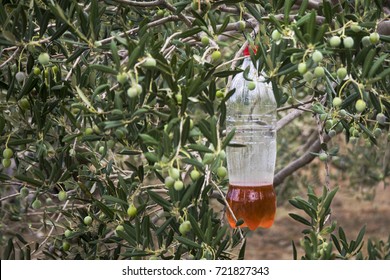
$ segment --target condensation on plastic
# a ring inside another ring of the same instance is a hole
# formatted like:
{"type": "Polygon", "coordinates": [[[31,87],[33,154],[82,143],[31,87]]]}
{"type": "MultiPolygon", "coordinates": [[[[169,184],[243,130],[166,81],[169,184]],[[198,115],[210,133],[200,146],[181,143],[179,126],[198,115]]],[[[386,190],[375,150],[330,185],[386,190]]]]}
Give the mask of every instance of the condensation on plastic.
{"type": "Polygon", "coordinates": [[[257,75],[257,71],[248,56],[243,62],[242,69],[249,67],[248,78],[252,79],[256,85],[255,89],[251,90],[248,89],[248,81],[244,79],[243,73],[237,74],[234,78],[231,85],[231,89],[235,89],[233,96],[228,100],[227,107],[227,128],[228,132],[234,128],[236,129],[235,135],[231,143],[227,148],[227,161],[229,173],[229,183],[233,185],[248,186],[253,186],[268,185],[273,183],[276,155],[276,109],[277,107],[271,85],[265,82],[261,75],[257,75]]]}

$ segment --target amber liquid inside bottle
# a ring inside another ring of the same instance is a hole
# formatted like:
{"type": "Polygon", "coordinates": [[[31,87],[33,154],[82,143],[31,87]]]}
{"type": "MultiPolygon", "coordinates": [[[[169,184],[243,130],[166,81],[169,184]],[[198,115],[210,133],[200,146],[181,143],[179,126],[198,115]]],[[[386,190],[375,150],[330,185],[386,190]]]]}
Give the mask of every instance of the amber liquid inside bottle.
{"type": "MultiPolygon", "coordinates": [[[[237,220],[241,219],[245,222],[238,227],[247,227],[251,230],[255,230],[257,227],[268,228],[273,225],[276,209],[276,196],[274,190],[273,185],[269,184],[270,185],[247,186],[233,185],[229,185],[229,188],[226,199],[237,220]]],[[[226,209],[226,216],[231,227],[236,228],[236,223],[229,209],[226,209]]]]}

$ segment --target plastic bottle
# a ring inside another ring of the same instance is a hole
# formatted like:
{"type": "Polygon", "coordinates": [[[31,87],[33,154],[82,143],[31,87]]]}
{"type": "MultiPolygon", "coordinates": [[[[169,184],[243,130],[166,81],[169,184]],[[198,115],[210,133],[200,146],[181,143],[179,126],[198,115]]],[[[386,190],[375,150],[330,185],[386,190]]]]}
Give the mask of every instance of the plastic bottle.
{"type": "Polygon", "coordinates": [[[227,102],[227,131],[235,130],[235,135],[227,149],[227,163],[229,175],[229,189],[227,195],[227,200],[236,220],[229,209],[225,210],[230,225],[235,228],[236,221],[244,220],[240,227],[248,227],[251,231],[258,227],[269,228],[273,225],[276,209],[276,197],[273,187],[273,183],[276,155],[276,103],[271,84],[265,83],[264,78],[258,73],[249,56],[249,51],[245,50],[246,57],[241,68],[245,69],[249,67],[248,77],[253,81],[244,80],[243,73],[236,74],[230,87],[236,91],[227,102]]]}

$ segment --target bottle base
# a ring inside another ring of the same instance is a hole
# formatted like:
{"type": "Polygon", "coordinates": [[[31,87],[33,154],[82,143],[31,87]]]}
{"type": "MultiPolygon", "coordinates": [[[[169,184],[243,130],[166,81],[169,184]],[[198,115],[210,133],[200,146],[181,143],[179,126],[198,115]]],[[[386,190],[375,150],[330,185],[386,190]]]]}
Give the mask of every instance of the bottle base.
{"type": "MultiPolygon", "coordinates": [[[[276,197],[272,184],[268,185],[248,186],[229,185],[229,188],[226,199],[236,219],[244,222],[237,227],[247,227],[251,230],[254,230],[259,227],[264,228],[269,228],[273,225],[276,209],[276,197]]],[[[228,208],[225,213],[229,223],[232,228],[237,228],[236,221],[228,208]]]]}

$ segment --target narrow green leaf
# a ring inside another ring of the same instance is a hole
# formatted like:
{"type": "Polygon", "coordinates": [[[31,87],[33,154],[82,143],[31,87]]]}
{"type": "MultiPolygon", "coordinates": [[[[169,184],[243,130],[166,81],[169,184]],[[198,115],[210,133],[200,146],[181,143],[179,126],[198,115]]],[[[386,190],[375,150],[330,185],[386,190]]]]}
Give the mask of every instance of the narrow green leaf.
{"type": "Polygon", "coordinates": [[[155,234],[158,236],[164,232],[165,232],[166,228],[173,222],[175,218],[173,217],[171,217],[165,221],[156,231],[155,234]]]}
{"type": "Polygon", "coordinates": [[[336,187],[336,188],[329,192],[329,193],[326,197],[323,203],[322,207],[324,211],[323,214],[327,213],[327,212],[334,197],[338,190],[338,187],[336,187]]]}
{"type": "Polygon", "coordinates": [[[7,244],[7,245],[3,253],[3,260],[9,260],[11,257],[11,253],[15,251],[13,243],[12,238],[9,238],[7,244]]]}
{"type": "Polygon", "coordinates": [[[374,48],[372,48],[368,53],[366,57],[365,58],[362,70],[362,78],[368,77],[367,76],[367,75],[370,69],[373,64],[373,61],[376,53],[376,49],[374,48]]]}
{"type": "Polygon", "coordinates": [[[251,15],[260,23],[263,22],[261,14],[256,7],[256,5],[249,3],[245,2],[245,6],[248,10],[251,15]]]}
{"type": "Polygon", "coordinates": [[[230,142],[233,138],[235,134],[235,128],[231,130],[226,136],[222,143],[222,149],[224,149],[228,146],[230,142]]]}
{"type": "Polygon", "coordinates": [[[0,135],[3,135],[3,131],[5,127],[5,125],[6,123],[4,118],[2,114],[0,114],[0,135]]]}
{"type": "Polygon", "coordinates": [[[380,73],[377,77],[380,79],[382,79],[389,75],[390,75],[390,68],[388,68],[386,69],[380,73]]]}
{"type": "Polygon", "coordinates": [[[276,102],[278,107],[282,104],[281,100],[282,102],[282,96],[283,94],[279,87],[278,87],[276,79],[272,79],[272,87],[276,102]]]}
{"type": "Polygon", "coordinates": [[[115,218],[114,217],[114,212],[104,204],[101,202],[97,200],[95,200],[94,203],[97,207],[101,209],[104,214],[111,219],[115,218]]]}
{"type": "Polygon", "coordinates": [[[116,69],[119,73],[120,67],[120,59],[118,53],[118,49],[115,40],[112,40],[110,46],[112,58],[115,64],[116,68],[116,69]]]}
{"type": "Polygon", "coordinates": [[[31,174],[30,176],[26,176],[21,174],[16,174],[14,177],[19,180],[27,183],[34,186],[39,187],[43,186],[43,182],[41,181],[36,180],[32,178],[31,179],[31,174]]]}
{"type": "Polygon", "coordinates": [[[153,163],[156,162],[160,161],[159,160],[156,154],[157,153],[151,152],[147,152],[145,153],[144,154],[145,158],[149,161],[153,163]]]}
{"type": "Polygon", "coordinates": [[[215,148],[216,147],[218,146],[218,134],[217,127],[218,129],[217,121],[215,117],[212,117],[210,120],[210,125],[211,141],[215,148]]]}
{"type": "Polygon", "coordinates": [[[156,139],[151,136],[147,134],[139,134],[139,136],[141,139],[145,144],[154,145],[158,145],[159,143],[160,142],[156,140],[156,139]]]}
{"type": "Polygon", "coordinates": [[[158,194],[150,190],[147,191],[147,192],[151,199],[159,205],[163,207],[165,209],[163,210],[170,211],[172,207],[172,206],[169,202],[158,194]]]}
{"type": "Polygon", "coordinates": [[[347,98],[345,98],[341,105],[342,110],[343,109],[349,106],[353,103],[358,99],[360,95],[359,92],[355,92],[347,96],[347,98]]]}
{"type": "Polygon", "coordinates": [[[228,77],[234,75],[235,75],[242,72],[241,68],[236,70],[229,70],[216,72],[212,75],[215,77],[222,77],[220,78],[228,77]]]}
{"type": "Polygon", "coordinates": [[[10,32],[6,30],[3,30],[2,33],[3,37],[7,40],[13,44],[16,44],[16,40],[17,42],[16,38],[13,33],[10,32]]]}
{"type": "Polygon", "coordinates": [[[311,226],[311,223],[309,221],[302,217],[293,213],[289,213],[289,216],[295,220],[305,225],[310,226],[311,226]]]}
{"type": "Polygon", "coordinates": [[[202,145],[198,144],[189,144],[187,147],[188,149],[201,152],[209,153],[213,153],[214,151],[202,145]]]}
{"type": "Polygon", "coordinates": [[[368,74],[368,78],[372,78],[375,74],[381,65],[382,66],[383,66],[383,62],[388,58],[388,54],[383,54],[378,58],[370,68],[368,74]]]}
{"type": "Polygon", "coordinates": [[[81,47],[79,48],[73,52],[71,56],[67,58],[66,63],[70,63],[81,56],[83,57],[86,56],[87,52],[88,54],[90,50],[87,48],[83,48],[81,47]],[[85,53],[85,54],[82,53],[86,52],[85,53]]]}
{"type": "Polygon", "coordinates": [[[105,65],[99,64],[92,64],[88,66],[90,68],[101,72],[115,75],[119,72],[111,67],[105,65]]]}
{"type": "Polygon", "coordinates": [[[340,254],[342,250],[339,242],[336,236],[332,234],[331,235],[331,236],[333,243],[338,251],[340,254]]]}
{"type": "Polygon", "coordinates": [[[347,239],[344,231],[342,227],[339,227],[339,235],[340,239],[342,242],[347,243],[347,239]]]}
{"type": "Polygon", "coordinates": [[[371,130],[366,127],[366,126],[361,123],[358,124],[359,126],[365,134],[369,136],[371,142],[375,144],[376,146],[377,142],[377,141],[374,135],[373,135],[371,130]]]}
{"type": "Polygon", "coordinates": [[[132,50],[130,55],[129,57],[128,64],[128,68],[130,68],[134,67],[134,65],[141,54],[141,46],[138,46],[133,49],[135,50],[132,50]]]}
{"type": "Polygon", "coordinates": [[[290,74],[291,73],[296,71],[298,66],[296,65],[298,64],[294,64],[290,63],[286,65],[281,68],[280,69],[277,74],[277,76],[281,76],[290,74]]]}
{"type": "Polygon", "coordinates": [[[295,0],[285,0],[284,7],[284,24],[287,25],[289,24],[289,18],[291,9],[293,4],[294,4],[295,0]]]}
{"type": "Polygon", "coordinates": [[[198,186],[194,183],[189,186],[189,187],[185,189],[185,193],[183,195],[180,200],[180,204],[179,207],[182,208],[190,204],[192,200],[193,196],[194,193],[198,186]]]}
{"type": "Polygon", "coordinates": [[[326,21],[328,24],[332,24],[333,19],[334,17],[332,9],[331,3],[327,1],[324,1],[323,4],[323,8],[324,14],[326,21]]]}
{"type": "Polygon", "coordinates": [[[275,24],[278,30],[283,30],[283,28],[281,24],[278,19],[277,20],[275,16],[271,14],[270,16],[269,14],[269,18],[272,23],[275,24]]]}
{"type": "Polygon", "coordinates": [[[125,201],[117,197],[116,197],[109,195],[103,195],[102,198],[107,201],[112,203],[116,203],[121,205],[125,207],[128,206],[128,203],[125,201]]]}
{"type": "Polygon", "coordinates": [[[78,95],[82,100],[88,109],[92,109],[92,110],[96,111],[92,105],[88,98],[81,89],[77,86],[76,85],[76,90],[78,95]]]}
{"type": "Polygon", "coordinates": [[[134,246],[138,245],[137,244],[134,239],[135,238],[131,236],[127,233],[126,229],[126,225],[124,225],[125,231],[117,231],[116,234],[121,238],[127,241],[130,245],[134,246]]]}
{"type": "Polygon", "coordinates": [[[1,174],[0,172],[0,181],[6,181],[11,179],[11,177],[7,176],[9,175],[1,174]]]}
{"type": "Polygon", "coordinates": [[[244,260],[245,256],[246,243],[246,239],[244,239],[243,244],[241,246],[238,257],[238,260],[244,260]]]}
{"type": "Polygon", "coordinates": [[[185,237],[181,236],[175,236],[176,241],[177,240],[181,243],[188,246],[189,248],[193,248],[202,249],[202,246],[199,244],[185,237]]]}
{"type": "Polygon", "coordinates": [[[119,127],[123,127],[124,123],[124,121],[122,120],[117,120],[115,121],[107,121],[103,122],[104,126],[105,131],[106,130],[119,127]]]}
{"type": "Polygon", "coordinates": [[[189,158],[185,158],[181,160],[183,161],[181,162],[189,164],[193,166],[195,166],[200,169],[203,169],[204,168],[204,164],[200,161],[195,159],[189,158]]]}
{"type": "MultiPolygon", "coordinates": [[[[297,21],[295,25],[295,27],[298,27],[306,23],[306,22],[310,20],[311,16],[308,12],[307,14],[306,14],[299,19],[297,21]]],[[[306,2],[309,0],[304,1],[306,2]]]]}
{"type": "Polygon", "coordinates": [[[223,23],[222,24],[216,33],[217,34],[222,34],[224,32],[230,21],[230,16],[226,16],[223,23]]]}
{"type": "Polygon", "coordinates": [[[35,86],[37,85],[38,81],[38,77],[32,73],[31,73],[28,78],[19,94],[18,94],[17,98],[18,100],[22,98],[24,96],[30,93],[35,86]]]}
{"type": "Polygon", "coordinates": [[[225,225],[221,227],[218,231],[216,235],[212,241],[212,246],[218,246],[219,243],[223,237],[227,234],[228,227],[229,226],[225,225]]]}
{"type": "Polygon", "coordinates": [[[63,24],[58,28],[57,29],[55,33],[51,35],[51,41],[53,41],[61,37],[70,27],[68,24],[65,23],[63,24]]]}
{"type": "Polygon", "coordinates": [[[27,144],[36,142],[36,139],[19,139],[11,138],[8,143],[9,146],[15,146],[27,144]]]}
{"type": "Polygon", "coordinates": [[[320,24],[319,30],[316,32],[315,43],[319,43],[323,42],[324,38],[325,38],[325,34],[329,29],[329,25],[327,24],[322,24],[321,26],[320,24]]]}
{"type": "Polygon", "coordinates": [[[370,100],[373,105],[374,108],[379,112],[381,112],[382,109],[381,106],[378,96],[373,92],[371,90],[369,93],[370,100]]]}
{"type": "Polygon", "coordinates": [[[130,150],[125,148],[123,149],[122,150],[118,152],[118,154],[127,155],[139,155],[143,152],[136,150],[130,150]]]}
{"type": "MultiPolygon", "coordinates": [[[[307,45],[308,43],[307,39],[306,38],[302,33],[300,29],[299,29],[297,25],[293,25],[292,27],[294,31],[295,34],[299,40],[303,43],[307,45]]],[[[310,14],[305,15],[307,16],[301,18],[302,22],[303,25],[306,22],[302,20],[305,19],[306,21],[310,19],[310,14]]]]}
{"type": "Polygon", "coordinates": [[[187,38],[199,33],[200,32],[203,30],[199,27],[194,27],[196,28],[189,29],[183,32],[179,35],[176,37],[181,38],[187,38]]]}
{"type": "Polygon", "coordinates": [[[205,240],[205,236],[203,231],[201,229],[199,225],[197,220],[196,220],[194,216],[189,213],[188,213],[187,217],[191,224],[192,228],[192,229],[194,233],[199,239],[199,240],[203,241],[205,240]]]}
{"type": "MultiPolygon", "coordinates": [[[[310,14],[310,18],[309,21],[306,22],[306,31],[307,29],[308,38],[312,39],[315,38],[315,29],[317,25],[316,23],[316,19],[317,13],[314,11],[313,10],[310,14]]],[[[309,42],[313,43],[312,41],[309,42]]]]}
{"type": "Polygon", "coordinates": [[[296,260],[297,260],[297,250],[295,244],[296,243],[292,240],[291,242],[293,250],[293,259],[296,260]]]}
{"type": "Polygon", "coordinates": [[[299,16],[303,16],[307,11],[307,8],[309,0],[303,0],[300,5],[300,7],[298,13],[299,16]]]}

